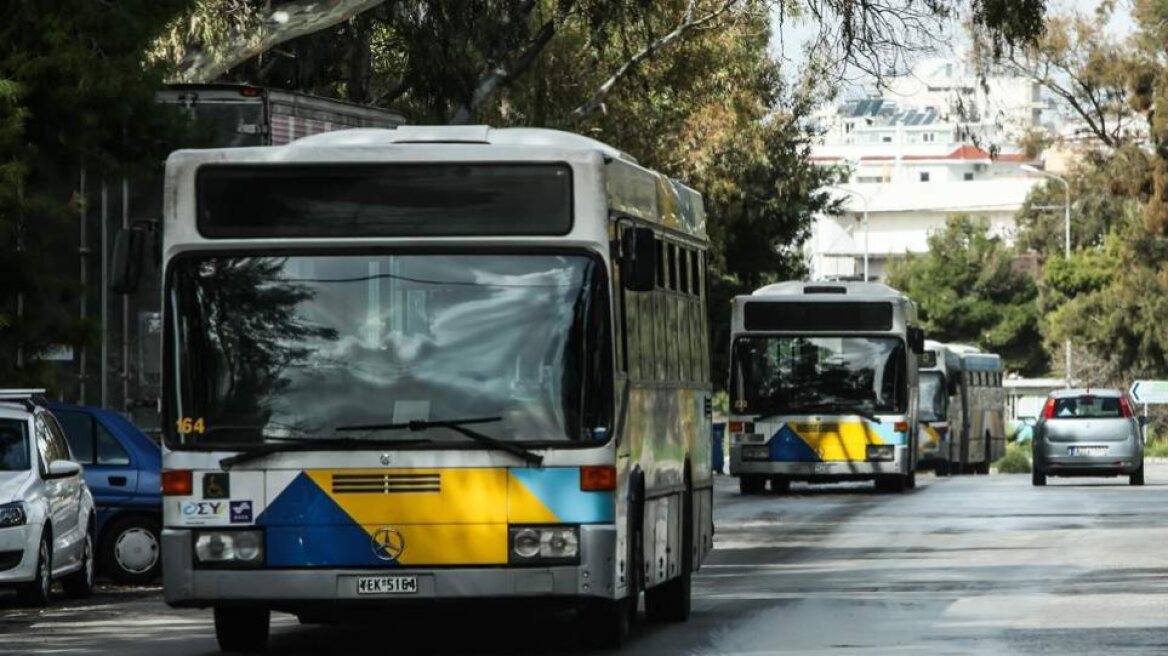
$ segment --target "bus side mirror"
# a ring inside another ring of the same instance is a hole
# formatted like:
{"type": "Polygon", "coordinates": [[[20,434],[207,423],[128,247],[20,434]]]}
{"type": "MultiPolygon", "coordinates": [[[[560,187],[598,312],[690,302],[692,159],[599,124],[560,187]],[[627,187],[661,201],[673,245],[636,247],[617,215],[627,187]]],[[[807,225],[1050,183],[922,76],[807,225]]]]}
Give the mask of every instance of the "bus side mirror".
{"type": "Polygon", "coordinates": [[[655,234],[651,227],[631,226],[624,229],[622,233],[621,256],[621,278],[626,289],[637,292],[647,292],[653,290],[656,282],[656,261],[655,234]]]}
{"type": "Polygon", "coordinates": [[[111,287],[114,292],[120,294],[131,294],[137,291],[147,256],[147,248],[155,267],[161,266],[162,247],[160,231],[156,228],[157,222],[150,220],[138,220],[130,227],[119,230],[116,236],[112,256],[112,280],[111,287]]]}
{"type": "Polygon", "coordinates": [[[920,355],[924,353],[925,334],[923,329],[916,327],[909,327],[907,335],[909,341],[909,345],[914,354],[920,355]]]}
{"type": "Polygon", "coordinates": [[[118,294],[133,294],[138,288],[140,281],[147,239],[146,231],[140,225],[119,230],[116,236],[112,256],[112,290],[118,294]]]}

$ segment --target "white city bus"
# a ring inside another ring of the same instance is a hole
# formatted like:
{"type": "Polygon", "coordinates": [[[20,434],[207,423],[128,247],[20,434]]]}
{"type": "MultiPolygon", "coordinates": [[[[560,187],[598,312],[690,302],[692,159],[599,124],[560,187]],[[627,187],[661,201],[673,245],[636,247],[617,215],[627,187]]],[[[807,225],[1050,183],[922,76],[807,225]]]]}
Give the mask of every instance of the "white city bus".
{"type": "Polygon", "coordinates": [[[974,346],[946,344],[947,368],[950,373],[950,398],[949,421],[951,429],[950,470],[961,473],[988,474],[992,463],[1005,455],[1006,435],[1006,391],[1003,385],[1004,366],[1000,356],[992,353],[986,353],[974,346]]]}
{"type": "MultiPolygon", "coordinates": [[[[566,602],[582,611],[587,636],[612,645],[627,637],[643,590],[649,619],[683,621],[689,614],[690,578],[712,546],[711,393],[706,326],[705,219],[701,196],[601,143],[573,134],[543,130],[421,126],[334,132],[275,147],[175,152],[167,163],[164,229],[164,590],[173,607],[213,607],[217,636],[223,649],[260,649],[266,643],[271,610],[321,622],[347,610],[419,601],[529,599],[566,602]]],[[[119,277],[132,278],[142,236],[128,233],[120,250],[119,277]]]]}
{"type": "Polygon", "coordinates": [[[918,425],[917,355],[923,351],[924,339],[914,303],[898,291],[877,283],[838,282],[828,283],[788,282],[763,287],[750,295],[736,298],[733,306],[730,384],[730,473],[738,477],[742,494],[761,493],[769,479],[773,490],[785,491],[793,480],[829,482],[852,480],[875,480],[878,490],[899,491],[915,486],[918,425]]]}
{"type": "Polygon", "coordinates": [[[919,446],[918,467],[924,470],[931,469],[939,476],[946,476],[951,472],[953,457],[950,417],[950,389],[956,389],[955,379],[958,373],[949,370],[948,365],[950,361],[945,344],[932,340],[926,340],[923,354],[919,358],[919,416],[921,431],[919,446]]]}

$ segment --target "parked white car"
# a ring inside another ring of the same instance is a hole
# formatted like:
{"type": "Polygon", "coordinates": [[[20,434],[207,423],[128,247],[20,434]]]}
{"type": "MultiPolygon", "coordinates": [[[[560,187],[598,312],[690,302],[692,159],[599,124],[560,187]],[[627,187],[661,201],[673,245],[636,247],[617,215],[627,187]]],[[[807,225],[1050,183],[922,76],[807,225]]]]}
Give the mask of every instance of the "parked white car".
{"type": "Polygon", "coordinates": [[[93,498],[83,479],[81,465],[74,461],[63,431],[41,399],[42,390],[0,390],[0,587],[15,587],[21,603],[32,606],[43,606],[50,600],[52,583],[60,579],[67,597],[78,598],[89,596],[93,588],[95,514],[93,498]]]}

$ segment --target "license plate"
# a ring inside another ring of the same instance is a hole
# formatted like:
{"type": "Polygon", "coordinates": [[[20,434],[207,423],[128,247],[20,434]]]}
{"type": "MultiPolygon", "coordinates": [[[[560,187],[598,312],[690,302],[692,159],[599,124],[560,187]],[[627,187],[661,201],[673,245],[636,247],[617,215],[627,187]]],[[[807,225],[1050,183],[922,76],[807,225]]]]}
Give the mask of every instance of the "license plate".
{"type": "Polygon", "coordinates": [[[1069,447],[1068,450],[1069,455],[1074,456],[1103,456],[1108,455],[1109,447],[1105,446],[1091,446],[1089,447],[1069,447]]]}
{"type": "Polygon", "coordinates": [[[357,578],[357,594],[384,594],[388,595],[399,594],[416,594],[418,590],[418,582],[416,576],[370,576],[357,578]]]}

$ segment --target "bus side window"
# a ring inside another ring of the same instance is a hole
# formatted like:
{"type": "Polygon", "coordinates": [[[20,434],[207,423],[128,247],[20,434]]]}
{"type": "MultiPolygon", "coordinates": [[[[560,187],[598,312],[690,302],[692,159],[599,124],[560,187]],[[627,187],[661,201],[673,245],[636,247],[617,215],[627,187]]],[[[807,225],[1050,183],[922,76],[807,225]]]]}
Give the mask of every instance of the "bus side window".
{"type": "Polygon", "coordinates": [[[639,313],[638,320],[641,343],[641,379],[647,381],[656,379],[655,329],[656,318],[654,310],[654,303],[656,291],[637,293],[639,300],[639,313]]]}
{"type": "Polygon", "coordinates": [[[657,271],[656,280],[656,285],[658,289],[665,288],[667,281],[665,269],[666,258],[665,253],[664,242],[659,238],[655,240],[656,250],[656,267],[657,271]]]}

